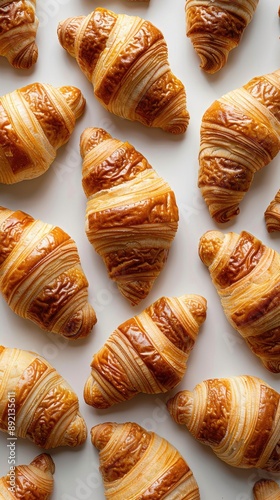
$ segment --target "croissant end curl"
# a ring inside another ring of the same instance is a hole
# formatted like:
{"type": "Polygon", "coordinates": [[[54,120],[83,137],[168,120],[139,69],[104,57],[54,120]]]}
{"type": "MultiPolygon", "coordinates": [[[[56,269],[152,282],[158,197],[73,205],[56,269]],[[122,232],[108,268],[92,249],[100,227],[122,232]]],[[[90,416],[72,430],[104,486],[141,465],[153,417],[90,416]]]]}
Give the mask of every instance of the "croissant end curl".
{"type": "Polygon", "coordinates": [[[94,94],[101,104],[109,111],[118,116],[131,120],[140,122],[148,127],[158,127],[175,134],[185,133],[189,120],[189,114],[186,108],[186,93],[183,83],[172,73],[169,65],[167,44],[161,31],[148,21],[136,16],[115,13],[103,8],[97,8],[87,16],[69,18],[59,24],[58,29],[58,35],[60,43],[67,52],[76,59],[80,68],[94,87],[94,94]]]}

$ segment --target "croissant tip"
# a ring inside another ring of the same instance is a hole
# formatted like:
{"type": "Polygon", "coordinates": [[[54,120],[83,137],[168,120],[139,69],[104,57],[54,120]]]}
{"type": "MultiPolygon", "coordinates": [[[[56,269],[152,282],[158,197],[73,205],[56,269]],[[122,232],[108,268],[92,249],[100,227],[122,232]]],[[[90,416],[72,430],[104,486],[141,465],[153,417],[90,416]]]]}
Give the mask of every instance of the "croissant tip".
{"type": "Polygon", "coordinates": [[[12,66],[17,69],[29,69],[37,62],[38,56],[38,47],[35,41],[33,41],[33,42],[23,48],[16,56],[11,62],[12,66]]]}
{"type": "Polygon", "coordinates": [[[59,90],[63,95],[72,111],[74,114],[76,119],[80,118],[84,112],[86,105],[86,100],[82,93],[82,91],[78,88],[74,86],[64,86],[59,88],[59,90]]]}
{"type": "Polygon", "coordinates": [[[205,72],[212,75],[218,72],[225,66],[227,62],[227,58],[225,57],[223,53],[215,54],[214,56],[213,52],[209,53],[210,52],[205,53],[205,52],[200,50],[195,47],[196,53],[198,54],[200,61],[200,69],[205,72]]]}
{"type": "Polygon", "coordinates": [[[186,425],[190,417],[192,409],[192,393],[186,390],[182,390],[177,393],[167,401],[166,405],[168,411],[173,419],[177,423],[186,425]]]}
{"type": "Polygon", "coordinates": [[[113,422],[103,422],[105,423],[98,424],[92,427],[91,430],[91,441],[94,446],[99,450],[102,450],[106,445],[110,439],[116,427],[120,425],[113,422]]]}
{"type": "Polygon", "coordinates": [[[57,34],[60,45],[73,57],[75,57],[75,51],[74,49],[76,32],[84,16],[77,16],[72,18],[70,17],[63,20],[58,23],[57,30],[57,34]]]}
{"type": "Polygon", "coordinates": [[[209,230],[202,235],[199,241],[199,256],[202,262],[208,267],[210,266],[214,259],[223,242],[224,236],[222,232],[215,230],[209,230]]]}
{"type": "Polygon", "coordinates": [[[35,466],[39,469],[43,471],[48,471],[52,474],[56,473],[55,472],[55,464],[51,456],[52,455],[50,455],[46,453],[43,453],[34,458],[34,460],[30,464],[35,466]]]}
{"type": "Polygon", "coordinates": [[[84,387],[83,397],[86,404],[93,407],[97,409],[106,409],[111,407],[113,405],[108,402],[99,390],[92,376],[90,375],[87,380],[84,387]]]}
{"type": "Polygon", "coordinates": [[[274,499],[276,499],[275,500],[280,498],[280,488],[277,482],[273,480],[265,479],[259,479],[255,484],[253,488],[254,500],[265,500],[269,498],[274,499]]]}

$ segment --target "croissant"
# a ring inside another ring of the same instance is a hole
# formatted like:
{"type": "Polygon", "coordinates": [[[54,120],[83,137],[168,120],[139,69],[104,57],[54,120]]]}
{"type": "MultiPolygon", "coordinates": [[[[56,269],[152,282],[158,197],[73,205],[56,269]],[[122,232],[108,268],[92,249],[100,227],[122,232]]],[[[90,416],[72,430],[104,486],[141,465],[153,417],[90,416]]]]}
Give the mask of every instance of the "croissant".
{"type": "Polygon", "coordinates": [[[240,333],[253,353],[259,358],[265,367],[272,372],[280,373],[280,313],[279,292],[280,270],[280,255],[274,250],[268,247],[250,233],[243,231],[239,234],[232,232],[224,234],[218,231],[208,231],[201,238],[199,244],[199,254],[202,261],[208,268],[213,283],[220,297],[225,314],[232,327],[240,333]]]}
{"type": "Polygon", "coordinates": [[[38,48],[35,41],[39,22],[36,13],[36,0],[0,0],[0,55],[6,57],[11,65],[18,69],[28,69],[36,63],[38,56],[38,48]]]}
{"type": "Polygon", "coordinates": [[[147,296],[166,262],[171,244],[177,231],[179,215],[174,193],[168,184],[154,170],[143,155],[137,151],[131,144],[113,138],[105,130],[98,128],[87,128],[81,136],[81,153],[83,160],[83,188],[88,200],[86,211],[86,233],[90,242],[103,260],[110,278],[116,282],[120,292],[133,305],[137,304],[147,296]]]}
{"type": "Polygon", "coordinates": [[[200,59],[201,63],[200,67],[206,72],[213,74],[223,68],[227,62],[230,51],[238,46],[242,37],[244,31],[253,18],[259,0],[238,0],[233,2],[214,0],[186,0],[185,8],[186,26],[187,35],[190,39],[196,52],[200,59]]]}
{"type": "Polygon", "coordinates": [[[0,478],[0,496],[2,499],[13,500],[11,499],[32,500],[36,499],[41,500],[47,500],[51,498],[54,483],[53,474],[55,470],[55,466],[51,456],[45,453],[42,453],[36,457],[29,465],[12,466],[10,472],[4,477],[0,478]]]}
{"type": "Polygon", "coordinates": [[[119,402],[132,399],[137,393],[157,394],[168,391],[175,387],[182,379],[186,371],[186,364],[197,337],[199,329],[206,317],[206,300],[200,295],[185,295],[180,297],[163,297],[159,299],[139,314],[122,323],[110,336],[101,349],[94,355],[91,365],[91,373],[84,387],[84,398],[87,404],[100,408],[107,408],[119,402]]]}
{"type": "Polygon", "coordinates": [[[183,83],[172,73],[168,59],[168,48],[162,32],[148,21],[136,16],[115,13],[103,8],[97,8],[87,16],[69,18],[59,23],[58,28],[58,34],[59,42],[66,51],[77,60],[79,67],[93,85],[95,97],[105,109],[120,117],[139,122],[149,127],[158,127],[175,134],[180,134],[186,131],[189,121],[189,114],[186,107],[186,92],[183,83]]]}
{"type": "Polygon", "coordinates": [[[70,236],[58,227],[40,221],[21,211],[13,211],[0,206],[0,290],[4,298],[10,307],[15,313],[36,323],[41,329],[61,335],[70,339],[75,339],[87,336],[96,322],[95,312],[88,302],[88,282],[81,267],[80,260],[76,245],[70,236]]]}
{"type": "Polygon", "coordinates": [[[253,490],[254,496],[254,500],[279,500],[280,496],[280,487],[275,481],[267,479],[259,479],[255,484],[253,490]]]}
{"type": "Polygon", "coordinates": [[[280,148],[280,135],[279,130],[280,114],[279,110],[280,90],[280,70],[266,75],[254,78],[242,87],[226,94],[216,101],[207,109],[202,118],[200,137],[199,166],[198,185],[209,209],[210,214],[217,222],[222,223],[230,220],[239,213],[239,205],[250,187],[255,173],[268,164],[277,154],[280,148]]]}
{"type": "Polygon", "coordinates": [[[138,424],[129,422],[123,423],[106,422],[95,426],[91,430],[91,437],[92,443],[100,452],[100,469],[103,479],[106,500],[167,499],[200,500],[199,488],[192,471],[187,463],[177,450],[167,441],[155,433],[147,431],[138,424]]]}
{"type": "Polygon", "coordinates": [[[33,83],[0,97],[0,183],[9,184],[16,183],[23,180],[32,179],[41,175],[47,170],[55,158],[57,149],[68,141],[74,129],[76,120],[84,112],[85,100],[80,90],[75,87],[68,86],[56,88],[48,84],[33,83]]]}
{"type": "Polygon", "coordinates": [[[29,439],[41,448],[48,449],[63,446],[75,447],[84,443],[87,436],[86,424],[79,411],[79,402],[77,396],[70,386],[48,361],[41,356],[34,352],[19,349],[0,346],[0,430],[7,432],[12,436],[29,439]]]}
{"type": "Polygon", "coordinates": [[[280,231],[280,190],[278,190],[274,198],[270,203],[266,209],[265,214],[264,213],[266,226],[269,233],[273,232],[280,231]]]}
{"type": "Polygon", "coordinates": [[[280,472],[279,448],[280,440],[280,395],[264,381],[257,377],[244,375],[226,378],[216,378],[203,381],[195,386],[193,391],[184,390],[179,392],[167,402],[167,407],[172,417],[177,423],[185,425],[190,433],[201,443],[210,446],[217,457],[231,466],[243,468],[258,468],[273,472],[280,472]]]}

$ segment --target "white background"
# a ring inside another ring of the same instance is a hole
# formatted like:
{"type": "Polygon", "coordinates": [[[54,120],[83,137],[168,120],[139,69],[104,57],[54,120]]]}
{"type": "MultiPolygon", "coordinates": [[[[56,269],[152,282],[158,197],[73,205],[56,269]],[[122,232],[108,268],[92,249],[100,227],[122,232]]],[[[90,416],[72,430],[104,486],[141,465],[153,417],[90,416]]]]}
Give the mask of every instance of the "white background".
{"type": "MultiPolygon", "coordinates": [[[[86,111],[79,120],[68,144],[60,149],[54,163],[44,175],[36,179],[9,186],[0,185],[0,204],[9,208],[23,210],[35,217],[59,226],[69,233],[76,241],[85,273],[89,281],[89,299],[95,308],[99,320],[88,340],[69,343],[54,335],[44,333],[34,324],[16,316],[0,297],[0,318],[1,343],[7,346],[33,350],[46,357],[69,382],[80,397],[80,408],[89,428],[102,421],[134,421],[168,439],[183,455],[192,469],[198,482],[202,500],[252,500],[252,485],[259,477],[268,475],[256,470],[244,470],[231,468],[216,458],[211,449],[196,442],[185,428],[173,422],[165,408],[165,401],[181,388],[192,389],[195,384],[207,378],[247,374],[258,375],[279,391],[279,377],[266,371],[249,350],[242,339],[227,323],[207,270],[198,257],[198,240],[206,230],[217,227],[210,217],[208,211],[197,187],[199,131],[202,114],[215,98],[246,83],[252,77],[274,71],[279,67],[280,35],[277,0],[261,0],[252,22],[246,30],[238,48],[231,52],[226,66],[216,75],[205,75],[199,67],[199,59],[185,33],[184,0],[152,0],[147,4],[135,3],[123,0],[94,1],[90,0],[37,0],[37,11],[40,23],[37,35],[39,58],[33,69],[26,71],[14,70],[4,58],[0,58],[0,95],[35,81],[50,83],[56,86],[75,85],[81,89],[87,101],[86,111]],[[116,138],[129,141],[146,156],[153,167],[168,181],[175,192],[180,214],[179,228],[165,268],[147,299],[134,309],[126,303],[109,279],[101,260],[90,245],[84,231],[84,224],[86,200],[81,185],[81,159],[79,153],[79,140],[81,132],[88,126],[103,127],[116,138]],[[178,137],[112,116],[95,100],[91,85],[80,71],[75,61],[60,47],[56,32],[58,22],[70,16],[87,14],[98,6],[107,7],[116,12],[137,15],[148,19],[163,31],[169,48],[169,62],[174,72],[186,86],[190,123],[186,134],[178,137]],[[90,372],[90,363],[93,355],[103,344],[109,335],[121,322],[138,313],[162,295],[181,295],[185,293],[199,293],[208,300],[207,319],[200,331],[197,342],[190,357],[186,374],[180,385],[168,395],[145,396],[141,395],[126,403],[105,411],[98,411],[86,405],[83,399],[83,386],[90,372]]],[[[78,449],[59,448],[51,451],[56,467],[54,500],[104,500],[103,487],[98,470],[98,454],[88,438],[87,443],[78,449]]],[[[236,231],[247,230],[280,252],[280,234],[268,235],[264,221],[264,211],[280,186],[279,157],[256,176],[252,186],[241,205],[241,213],[233,222],[222,226],[221,231],[236,231]]],[[[17,463],[28,463],[41,451],[32,443],[19,439],[17,443],[17,463]]],[[[3,433],[0,437],[0,476],[8,472],[7,435],[3,433]]]]}

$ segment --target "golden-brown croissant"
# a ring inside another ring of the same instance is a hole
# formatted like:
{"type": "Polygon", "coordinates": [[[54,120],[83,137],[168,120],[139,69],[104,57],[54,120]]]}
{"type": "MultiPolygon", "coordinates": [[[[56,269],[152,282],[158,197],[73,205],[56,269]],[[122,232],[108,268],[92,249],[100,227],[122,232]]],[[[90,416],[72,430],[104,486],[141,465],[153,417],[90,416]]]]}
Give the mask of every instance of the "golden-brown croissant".
{"type": "Polygon", "coordinates": [[[55,158],[57,149],[68,141],[74,129],[76,120],[83,113],[85,106],[85,100],[80,90],[75,87],[68,86],[56,88],[49,84],[33,83],[0,97],[0,183],[10,184],[40,176],[47,170],[55,158]]]}
{"type": "Polygon", "coordinates": [[[113,138],[105,130],[98,128],[87,128],[81,136],[81,154],[83,158],[83,188],[88,199],[86,213],[86,233],[90,242],[103,259],[110,278],[116,282],[121,293],[134,305],[138,303],[148,295],[156,279],[162,270],[167,259],[170,247],[177,231],[178,223],[178,210],[174,193],[165,180],[158,175],[142,154],[137,151],[131,144],[113,138]]]}
{"type": "Polygon", "coordinates": [[[50,454],[42,453],[36,457],[29,465],[25,465],[13,466],[8,474],[4,477],[0,478],[0,499],[10,500],[14,499],[21,500],[50,500],[53,491],[54,483],[53,475],[55,470],[55,466],[50,454]]]}
{"type": "Polygon", "coordinates": [[[192,435],[201,443],[211,447],[216,456],[231,466],[243,468],[258,468],[273,472],[280,472],[280,455],[279,451],[280,439],[280,395],[264,381],[257,377],[244,375],[226,378],[217,378],[205,380],[195,386],[193,391],[184,390],[179,392],[167,402],[167,406],[171,415],[177,423],[185,425],[192,435]]]}
{"type": "Polygon", "coordinates": [[[265,214],[264,213],[266,226],[269,233],[273,232],[280,231],[280,190],[278,190],[274,198],[270,203],[266,209],[265,214]]]}
{"type": "Polygon", "coordinates": [[[185,133],[189,120],[189,114],[186,108],[186,94],[184,85],[171,71],[168,59],[168,51],[166,42],[161,31],[148,21],[136,16],[115,13],[103,8],[97,8],[87,16],[72,17],[61,22],[58,27],[58,35],[60,43],[67,52],[76,59],[80,68],[94,87],[94,94],[100,103],[109,111],[118,116],[134,121],[138,121],[147,126],[161,128],[166,131],[176,134],[185,133]]]}
{"type": "Polygon", "coordinates": [[[121,423],[107,422],[94,426],[91,430],[91,439],[93,444],[100,452],[100,471],[102,475],[106,500],[167,499],[200,500],[199,488],[192,471],[177,449],[166,440],[153,432],[149,432],[136,423],[131,422],[121,423]]]}
{"type": "Polygon", "coordinates": [[[280,487],[275,481],[267,479],[259,479],[255,484],[253,488],[254,500],[279,500],[280,498],[280,487]]]}
{"type": "Polygon", "coordinates": [[[88,281],[82,269],[77,248],[73,239],[60,228],[40,221],[21,211],[13,211],[0,206],[0,290],[4,298],[10,307],[15,313],[36,323],[41,329],[61,335],[69,339],[75,339],[87,336],[96,322],[95,312],[88,302],[88,281]]]}
{"type": "Polygon", "coordinates": [[[84,387],[84,396],[86,403],[98,408],[106,408],[116,403],[130,399],[140,392],[150,394],[163,393],[175,387],[182,379],[186,371],[186,364],[197,337],[201,324],[205,321],[207,304],[205,299],[199,295],[186,295],[179,297],[163,297],[159,299],[139,314],[122,323],[110,336],[101,349],[94,355],[91,365],[91,373],[84,387]]]}
{"type": "Polygon", "coordinates": [[[11,65],[18,69],[28,69],[36,63],[38,56],[38,48],[35,41],[39,22],[36,13],[36,0],[0,0],[0,55],[6,57],[11,65]]]}
{"type": "Polygon", "coordinates": [[[280,91],[280,70],[272,73],[251,79],[247,84],[226,94],[216,101],[207,109],[202,118],[200,140],[198,185],[209,209],[210,214],[217,222],[222,223],[230,220],[239,213],[239,204],[249,189],[255,173],[268,164],[277,154],[280,148],[280,113],[279,109],[280,91]]]}
{"type": "Polygon", "coordinates": [[[75,447],[84,443],[87,436],[86,424],[79,411],[79,403],[77,395],[66,381],[46,359],[34,352],[13,348],[6,348],[0,345],[0,430],[7,432],[14,437],[27,438],[40,447],[47,449],[63,446],[75,447]]]}
{"type": "Polygon", "coordinates": [[[269,370],[276,373],[280,373],[280,303],[279,299],[280,267],[280,257],[279,253],[263,244],[259,239],[244,230],[239,234],[232,232],[224,234],[218,231],[208,231],[201,238],[199,244],[199,254],[202,261],[207,266],[214,285],[220,297],[225,314],[232,327],[239,332],[255,355],[259,357],[265,367],[269,370]]]}
{"type": "Polygon", "coordinates": [[[228,59],[229,52],[239,45],[242,36],[245,29],[251,21],[257,7],[259,0],[238,0],[233,2],[216,0],[186,0],[185,8],[187,36],[189,37],[201,61],[200,67],[205,71],[212,74],[224,67],[228,59]]]}

